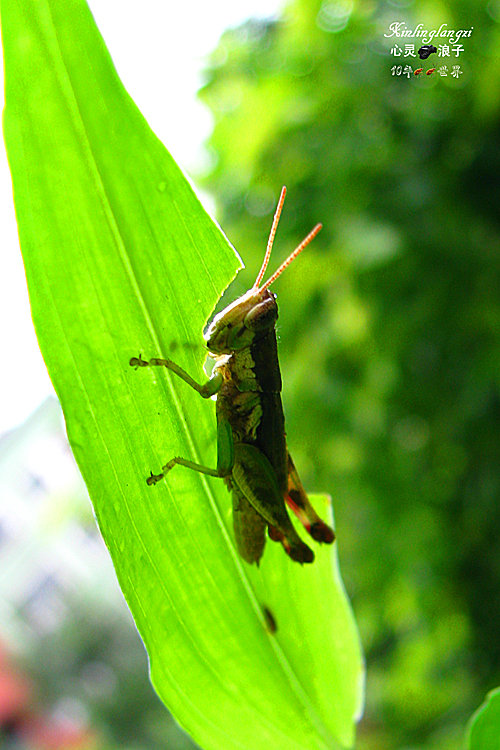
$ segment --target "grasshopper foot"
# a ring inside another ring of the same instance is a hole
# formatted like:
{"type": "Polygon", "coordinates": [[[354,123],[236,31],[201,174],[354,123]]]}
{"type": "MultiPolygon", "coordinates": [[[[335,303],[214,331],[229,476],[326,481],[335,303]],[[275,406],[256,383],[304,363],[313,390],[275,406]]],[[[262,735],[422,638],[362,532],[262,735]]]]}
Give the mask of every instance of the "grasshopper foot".
{"type": "Polygon", "coordinates": [[[140,367],[145,367],[149,366],[149,362],[145,360],[142,359],[142,355],[139,355],[139,357],[132,357],[129,362],[129,365],[137,369],[140,367]]]}
{"type": "Polygon", "coordinates": [[[307,563],[311,563],[314,561],[315,557],[313,552],[304,542],[299,545],[295,544],[291,545],[287,548],[286,544],[283,544],[285,550],[291,559],[302,564],[307,563]]]}
{"type": "Polygon", "coordinates": [[[150,475],[145,482],[150,486],[154,485],[163,479],[164,475],[163,473],[156,475],[154,475],[152,471],[150,475]]]}
{"type": "Polygon", "coordinates": [[[335,534],[332,528],[322,521],[320,520],[313,523],[308,530],[312,538],[317,541],[322,543],[331,544],[335,539],[335,534]]]}
{"type": "Polygon", "coordinates": [[[315,558],[313,551],[304,543],[300,540],[289,540],[276,526],[268,525],[268,535],[271,540],[281,542],[285,551],[291,559],[301,564],[306,563],[312,563],[315,558]]]}

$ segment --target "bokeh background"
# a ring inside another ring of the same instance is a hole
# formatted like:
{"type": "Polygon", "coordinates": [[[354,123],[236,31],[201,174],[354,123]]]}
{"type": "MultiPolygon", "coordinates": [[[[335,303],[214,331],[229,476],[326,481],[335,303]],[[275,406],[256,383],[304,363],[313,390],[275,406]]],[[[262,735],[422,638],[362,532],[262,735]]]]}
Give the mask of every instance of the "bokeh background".
{"type": "MultiPolygon", "coordinates": [[[[359,626],[367,660],[367,705],[356,746],[362,750],[452,750],[462,746],[466,720],[490,689],[500,684],[500,374],[500,137],[500,3],[325,0],[291,0],[272,19],[248,21],[224,34],[206,63],[200,98],[212,114],[213,126],[204,160],[190,170],[195,180],[215,201],[215,215],[247,265],[231,289],[233,297],[251,285],[261,262],[274,208],[282,183],[289,189],[270,267],[274,269],[318,220],[325,224],[322,233],[275,285],[280,308],[279,333],[288,441],[306,487],[333,495],[342,571],[359,626]],[[460,64],[462,75],[394,76],[390,68],[402,62],[390,52],[395,43],[417,42],[383,37],[394,21],[405,21],[409,27],[474,29],[458,56],[404,59],[413,68],[460,64]]],[[[193,747],[168,719],[148,684],[146,658],[123,605],[64,439],[57,404],[48,400],[24,425],[1,440],[0,596],[5,594],[0,671],[20,697],[11,713],[0,714],[5,744],[20,736],[26,747],[118,747],[132,750],[193,747]],[[44,745],[43,735],[57,729],[72,733],[59,745],[44,745]]]]}

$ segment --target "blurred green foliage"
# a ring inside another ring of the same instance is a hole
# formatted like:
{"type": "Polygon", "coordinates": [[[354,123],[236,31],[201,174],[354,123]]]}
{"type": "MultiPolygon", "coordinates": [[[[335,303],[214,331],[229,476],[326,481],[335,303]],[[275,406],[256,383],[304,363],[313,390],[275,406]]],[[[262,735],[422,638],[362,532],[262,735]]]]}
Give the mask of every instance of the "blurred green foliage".
{"type": "Polygon", "coordinates": [[[318,220],[325,224],[322,233],[274,286],[280,303],[279,331],[288,441],[307,488],[334,494],[342,569],[362,634],[368,661],[367,709],[359,733],[359,748],[457,748],[462,742],[465,721],[485,693],[500,681],[500,504],[500,391],[500,274],[499,207],[500,5],[496,2],[349,2],[345,0],[292,0],[279,21],[250,22],[225,34],[214,53],[201,96],[213,112],[216,125],[209,145],[214,159],[205,183],[217,198],[219,220],[247,266],[231,289],[232,296],[250,286],[260,265],[274,207],[282,183],[288,185],[288,196],[277,237],[271,272],[318,220]],[[383,38],[390,22],[423,23],[426,28],[475,28],[458,60],[435,58],[422,65],[461,64],[462,77],[393,77],[390,47],[398,40],[383,38]]]}

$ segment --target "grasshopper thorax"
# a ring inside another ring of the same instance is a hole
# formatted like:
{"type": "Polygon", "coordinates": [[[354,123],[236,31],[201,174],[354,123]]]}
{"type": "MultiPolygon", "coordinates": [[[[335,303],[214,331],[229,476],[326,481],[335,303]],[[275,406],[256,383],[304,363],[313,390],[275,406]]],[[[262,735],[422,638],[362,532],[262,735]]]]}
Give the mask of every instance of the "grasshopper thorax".
{"type": "Polygon", "coordinates": [[[275,295],[268,290],[270,286],[318,233],[323,225],[317,224],[314,228],[282,264],[274,274],[261,287],[260,285],[266,271],[270,256],[275,235],[287,189],[283,186],[274,218],[263,263],[255,282],[253,286],[248,292],[226,308],[214,318],[205,335],[209,351],[215,355],[228,354],[251,346],[257,338],[264,336],[275,323],[278,313],[275,295]]]}

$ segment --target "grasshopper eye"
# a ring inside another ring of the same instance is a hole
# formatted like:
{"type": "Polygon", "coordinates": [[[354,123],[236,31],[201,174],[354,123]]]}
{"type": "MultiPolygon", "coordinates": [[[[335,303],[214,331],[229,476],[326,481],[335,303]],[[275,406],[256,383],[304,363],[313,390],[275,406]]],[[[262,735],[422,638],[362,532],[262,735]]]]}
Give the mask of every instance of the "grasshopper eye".
{"type": "Polygon", "coordinates": [[[245,317],[244,322],[245,326],[250,330],[255,331],[259,331],[273,326],[278,317],[278,310],[274,295],[270,295],[266,299],[251,308],[245,317]]]}

